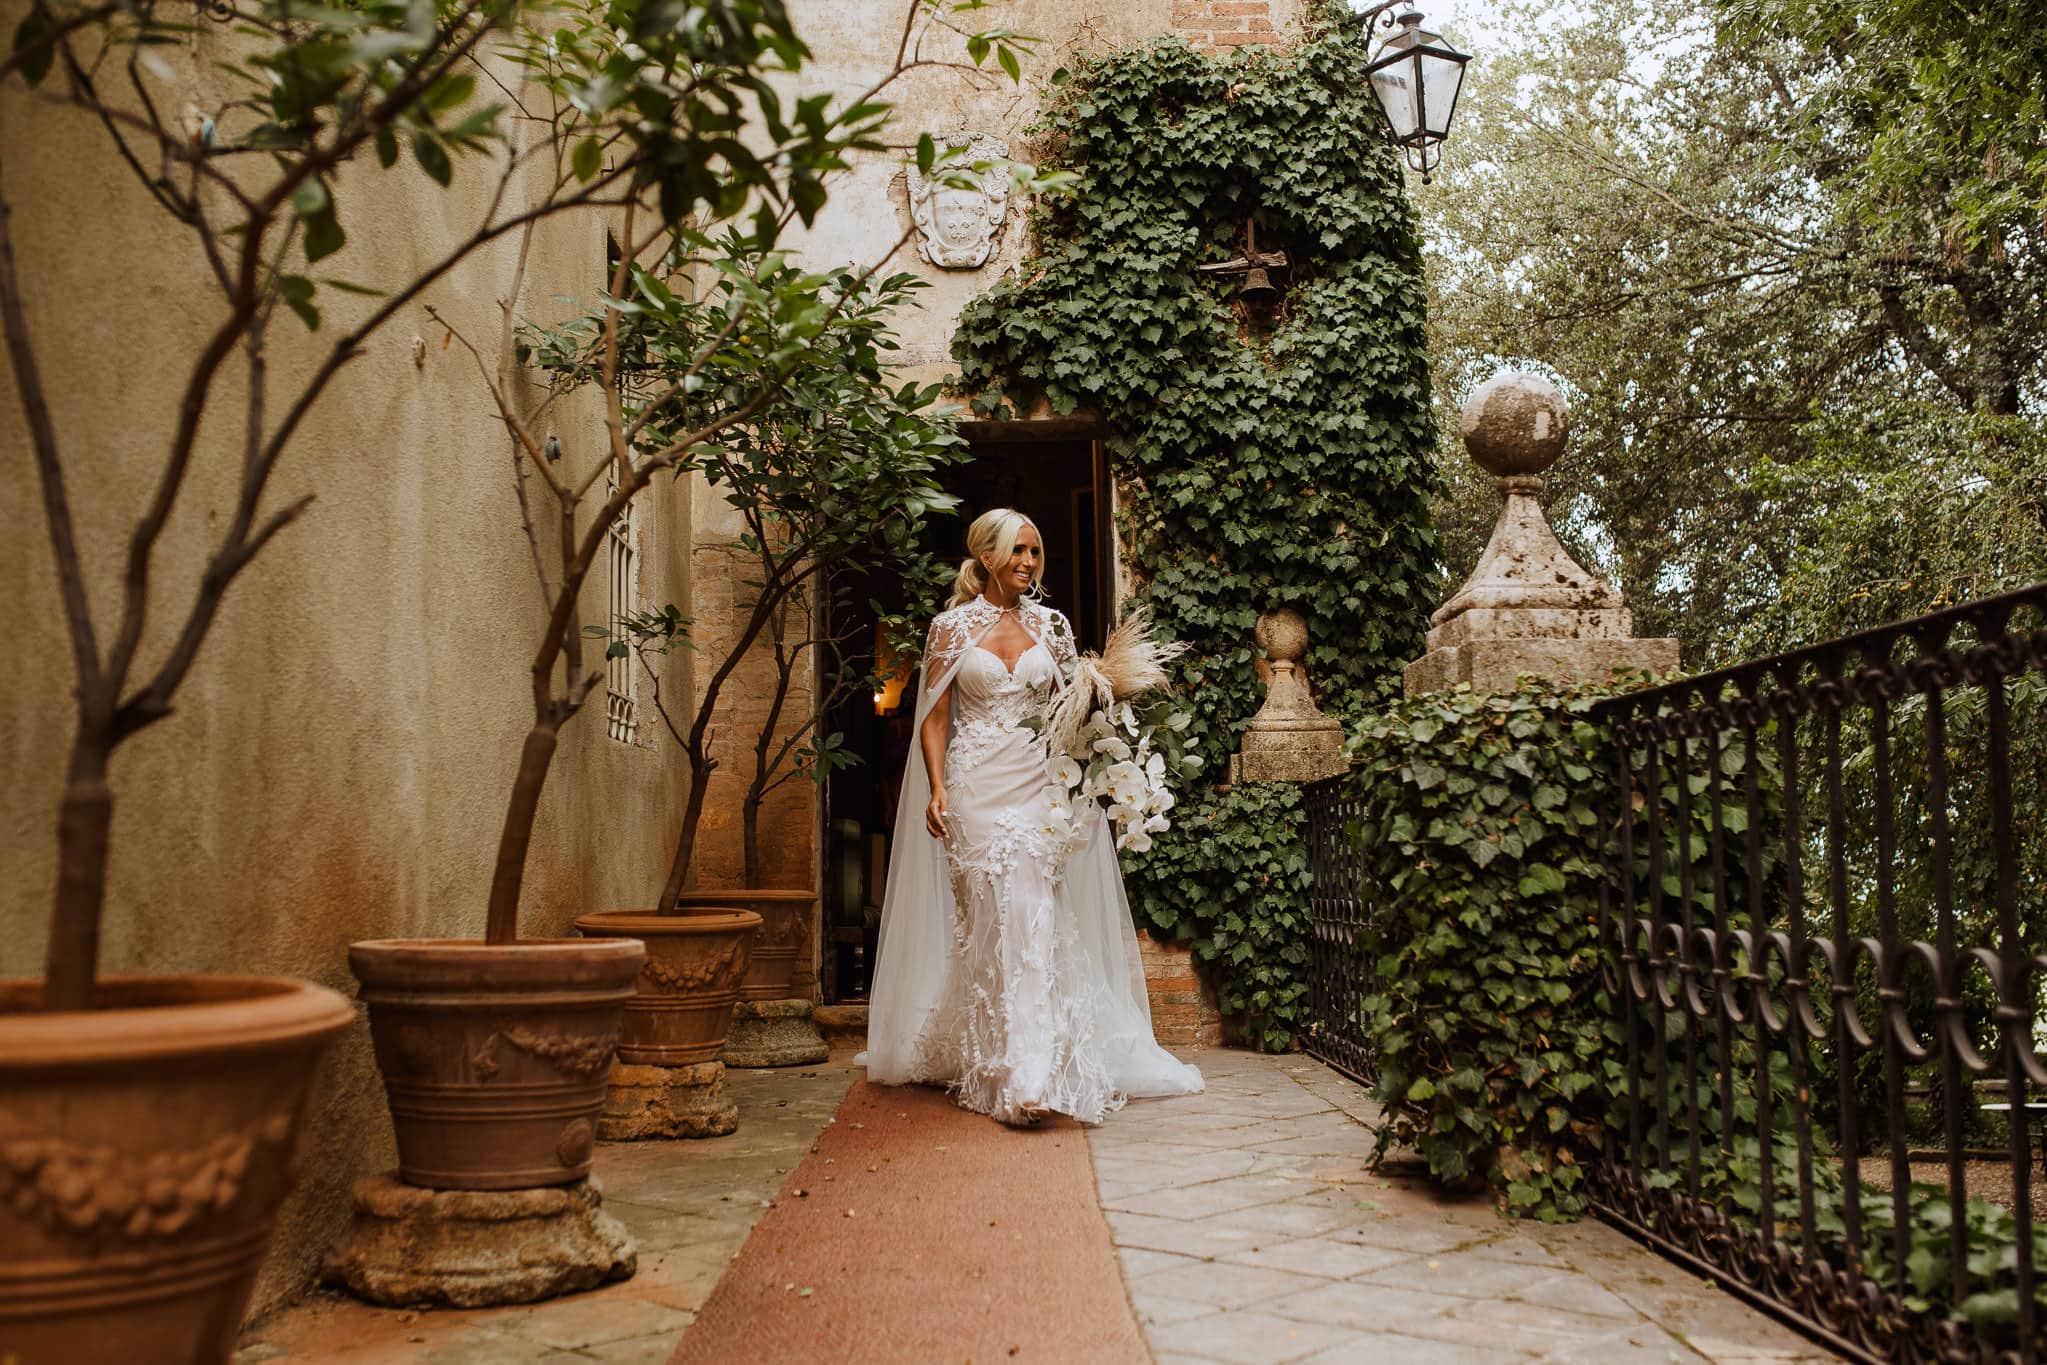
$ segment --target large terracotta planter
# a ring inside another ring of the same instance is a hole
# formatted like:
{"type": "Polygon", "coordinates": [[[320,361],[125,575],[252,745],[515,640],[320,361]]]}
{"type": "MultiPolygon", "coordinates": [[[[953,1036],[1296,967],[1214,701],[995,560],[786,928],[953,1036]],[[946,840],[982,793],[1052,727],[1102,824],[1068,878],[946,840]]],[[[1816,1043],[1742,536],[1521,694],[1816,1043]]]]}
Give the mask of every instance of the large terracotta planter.
{"type": "Polygon", "coordinates": [[[818,898],[810,891],[749,889],[688,891],[677,901],[685,915],[695,915],[707,909],[744,908],[760,915],[764,923],[751,948],[747,973],[740,987],[739,998],[745,1001],[776,1001],[792,997],[791,984],[801,945],[811,929],[811,910],[818,898]]]}
{"type": "Polygon", "coordinates": [[[66,1365],[81,1361],[225,1362],[232,1350],[279,1208],[295,1177],[300,1132],[322,1051],[355,1017],[344,997],[312,984],[284,979],[192,976],[106,978],[99,985],[101,1008],[87,1012],[29,1012],[42,996],[40,982],[0,981],[0,1358],[21,1365],[66,1365]]]}
{"type": "Polygon", "coordinates": [[[637,994],[626,1004],[618,1054],[624,1063],[675,1068],[716,1060],[723,1049],[742,980],[748,969],[750,947],[763,920],[750,910],[701,910],[685,915],[663,915],[648,911],[596,912],[576,919],[578,931],[592,939],[633,938],[645,943],[648,956],[637,977],[637,994]]]}
{"type": "Polygon", "coordinates": [[[523,1189],[571,1183],[587,1175],[623,1010],[645,957],[643,944],[631,939],[531,940],[503,946],[456,940],[375,940],[352,944],[349,961],[368,1007],[371,1035],[396,1130],[400,1178],[409,1184],[440,1189],[523,1189]]]}

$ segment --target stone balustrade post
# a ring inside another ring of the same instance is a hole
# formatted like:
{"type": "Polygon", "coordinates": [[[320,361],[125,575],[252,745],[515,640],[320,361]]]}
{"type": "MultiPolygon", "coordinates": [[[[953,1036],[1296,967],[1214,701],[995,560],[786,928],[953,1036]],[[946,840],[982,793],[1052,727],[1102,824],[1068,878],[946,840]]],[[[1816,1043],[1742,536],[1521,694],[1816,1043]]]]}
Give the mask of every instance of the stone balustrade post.
{"type": "Polygon", "coordinates": [[[1676,671],[1680,663],[1678,640],[1635,637],[1622,593],[1575,562],[1558,541],[1537,498],[1544,487],[1543,473],[1565,452],[1569,414],[1562,393],[1533,373],[1509,372],[1490,379],[1473,393],[1461,413],[1461,435],[1473,461],[1497,477],[1504,503],[1488,545],[1471,577],[1431,618],[1426,654],[1407,665],[1403,680],[1408,696],[1468,684],[1480,692],[1512,692],[1522,674],[1560,681],[1600,682],[1623,670],[1676,671]]]}

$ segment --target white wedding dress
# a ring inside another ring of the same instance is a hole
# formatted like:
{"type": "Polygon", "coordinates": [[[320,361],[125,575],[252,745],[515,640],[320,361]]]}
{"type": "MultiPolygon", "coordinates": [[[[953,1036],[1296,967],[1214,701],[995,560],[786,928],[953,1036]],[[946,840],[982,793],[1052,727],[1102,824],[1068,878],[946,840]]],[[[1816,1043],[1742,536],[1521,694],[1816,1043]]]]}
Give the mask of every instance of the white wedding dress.
{"type": "Polygon", "coordinates": [[[923,823],[930,790],[920,743],[914,743],[902,787],[871,997],[867,1052],[860,1057],[877,1083],[941,1083],[963,1107],[1014,1123],[1043,1108],[1094,1124],[1131,1097],[1191,1093],[1203,1088],[1199,1070],[1171,1056],[1155,1042],[1136,942],[1105,817],[1096,807],[1089,836],[1068,858],[1059,855],[1072,844],[1054,819],[1045,752],[1029,720],[1043,716],[1074,661],[1073,635],[1064,615],[1029,600],[1009,609],[1033,641],[1011,668],[980,643],[1007,612],[984,597],[935,617],[929,633],[916,718],[919,731],[937,698],[952,693],[945,774],[948,797],[945,841],[932,840],[923,823]]]}

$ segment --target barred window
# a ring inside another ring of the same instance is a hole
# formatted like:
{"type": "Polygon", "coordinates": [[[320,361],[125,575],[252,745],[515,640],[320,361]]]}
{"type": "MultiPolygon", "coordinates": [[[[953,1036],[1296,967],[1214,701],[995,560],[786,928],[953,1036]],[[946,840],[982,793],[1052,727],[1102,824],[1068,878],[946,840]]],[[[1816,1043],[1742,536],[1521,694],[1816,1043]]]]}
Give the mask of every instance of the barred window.
{"type": "MultiPolygon", "coordinates": [[[[636,513],[630,502],[613,524],[608,539],[610,569],[608,625],[615,632],[623,633],[625,621],[637,611],[636,513]]],[[[606,660],[607,731],[611,738],[631,744],[637,740],[634,657],[630,652],[606,660]]]]}

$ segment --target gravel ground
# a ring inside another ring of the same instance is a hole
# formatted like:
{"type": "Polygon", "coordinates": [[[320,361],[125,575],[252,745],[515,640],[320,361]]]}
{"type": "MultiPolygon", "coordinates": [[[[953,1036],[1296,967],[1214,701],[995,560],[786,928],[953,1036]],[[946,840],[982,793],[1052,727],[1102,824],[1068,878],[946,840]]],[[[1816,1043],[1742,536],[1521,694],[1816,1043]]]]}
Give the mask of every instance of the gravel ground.
{"type": "MultiPolygon", "coordinates": [[[[1968,1196],[2014,1208],[2013,1170],[2008,1162],[1972,1159],[1964,1162],[1964,1183],[1968,1196]]],[[[2047,1227],[2047,1178],[2035,1161],[2030,1170],[2030,1191],[2035,1228],[2047,1227]]],[[[1912,1162],[1909,1168],[1911,1181],[1945,1190],[1948,1184],[1948,1169],[1945,1161],[1912,1162]]],[[[1865,1185],[1885,1189],[1891,1188],[1891,1165],[1887,1157],[1865,1157],[1861,1163],[1861,1179],[1865,1185]]]]}

